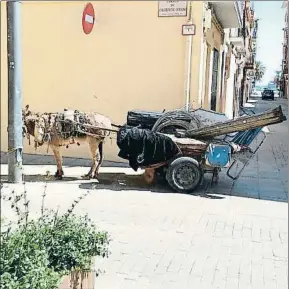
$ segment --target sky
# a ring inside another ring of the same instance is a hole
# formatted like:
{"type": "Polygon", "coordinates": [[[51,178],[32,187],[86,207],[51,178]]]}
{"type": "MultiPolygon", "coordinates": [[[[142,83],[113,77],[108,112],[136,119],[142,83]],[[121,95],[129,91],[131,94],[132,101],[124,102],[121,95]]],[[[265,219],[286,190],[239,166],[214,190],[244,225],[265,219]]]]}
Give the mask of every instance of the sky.
{"type": "Polygon", "coordinates": [[[260,84],[263,85],[267,85],[270,80],[271,82],[274,78],[276,70],[281,70],[281,65],[283,49],[282,45],[283,41],[283,36],[284,20],[285,11],[281,8],[283,1],[254,1],[255,14],[258,19],[259,17],[259,25],[257,43],[257,52],[256,59],[262,62],[266,68],[266,72],[260,84]]]}

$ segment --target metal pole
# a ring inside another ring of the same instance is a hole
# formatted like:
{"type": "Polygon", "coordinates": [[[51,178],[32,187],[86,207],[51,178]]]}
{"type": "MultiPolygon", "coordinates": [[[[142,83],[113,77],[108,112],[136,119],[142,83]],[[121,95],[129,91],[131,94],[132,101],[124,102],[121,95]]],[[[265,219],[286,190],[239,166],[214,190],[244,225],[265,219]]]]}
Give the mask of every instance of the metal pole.
{"type": "MultiPolygon", "coordinates": [[[[188,37],[188,42],[187,68],[186,91],[185,89],[186,95],[185,109],[188,113],[190,110],[190,94],[191,76],[191,71],[192,53],[192,45],[193,37],[194,36],[190,35],[188,37]]],[[[189,5],[189,13],[188,24],[192,24],[192,3],[190,0],[189,5]]]]}
{"type": "Polygon", "coordinates": [[[8,64],[8,182],[17,183],[22,183],[22,154],[23,148],[22,125],[22,48],[21,33],[22,29],[21,24],[21,2],[8,0],[6,4],[7,14],[7,42],[8,64]]]}

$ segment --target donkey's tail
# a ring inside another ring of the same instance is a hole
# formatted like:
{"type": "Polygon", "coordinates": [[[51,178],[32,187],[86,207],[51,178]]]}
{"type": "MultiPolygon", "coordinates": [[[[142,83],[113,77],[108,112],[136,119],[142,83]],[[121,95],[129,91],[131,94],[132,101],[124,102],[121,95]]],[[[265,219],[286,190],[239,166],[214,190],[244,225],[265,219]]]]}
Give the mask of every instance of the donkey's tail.
{"type": "Polygon", "coordinates": [[[103,160],[103,142],[100,142],[98,147],[99,151],[99,157],[100,155],[99,164],[101,164],[103,160]]]}

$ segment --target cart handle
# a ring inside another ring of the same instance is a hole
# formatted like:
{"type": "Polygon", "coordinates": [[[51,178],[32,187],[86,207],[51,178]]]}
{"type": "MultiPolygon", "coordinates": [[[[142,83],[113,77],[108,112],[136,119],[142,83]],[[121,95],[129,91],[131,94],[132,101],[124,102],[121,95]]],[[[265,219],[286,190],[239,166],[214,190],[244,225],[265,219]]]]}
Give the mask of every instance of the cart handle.
{"type": "Polygon", "coordinates": [[[230,171],[234,165],[237,161],[238,160],[234,160],[232,164],[230,166],[226,173],[228,177],[229,177],[233,180],[237,180],[240,176],[245,167],[249,164],[250,161],[255,155],[265,140],[267,136],[266,135],[262,130],[261,132],[263,135],[262,141],[260,143],[257,147],[253,152],[250,158],[246,161],[241,169],[236,176],[231,175],[230,172],[230,171]]]}

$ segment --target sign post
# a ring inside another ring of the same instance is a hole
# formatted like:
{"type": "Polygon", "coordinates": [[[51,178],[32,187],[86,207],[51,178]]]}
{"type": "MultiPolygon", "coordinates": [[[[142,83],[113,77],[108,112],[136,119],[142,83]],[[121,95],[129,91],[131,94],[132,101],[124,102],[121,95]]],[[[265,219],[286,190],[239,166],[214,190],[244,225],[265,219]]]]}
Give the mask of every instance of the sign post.
{"type": "Polygon", "coordinates": [[[195,24],[184,24],[186,25],[182,25],[182,35],[187,36],[192,35],[190,36],[195,35],[195,28],[196,28],[195,24]]]}
{"type": "Polygon", "coordinates": [[[22,120],[22,40],[21,33],[22,29],[21,20],[21,1],[6,1],[7,17],[7,36],[8,70],[8,182],[15,183],[22,183],[22,153],[23,149],[22,120]]]}

